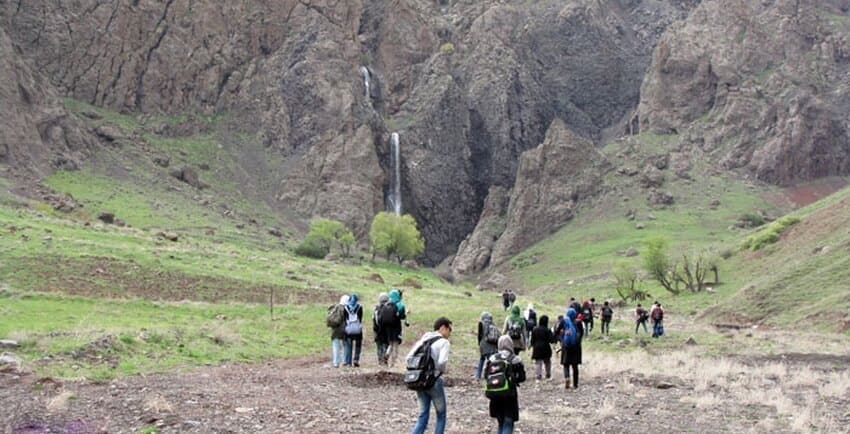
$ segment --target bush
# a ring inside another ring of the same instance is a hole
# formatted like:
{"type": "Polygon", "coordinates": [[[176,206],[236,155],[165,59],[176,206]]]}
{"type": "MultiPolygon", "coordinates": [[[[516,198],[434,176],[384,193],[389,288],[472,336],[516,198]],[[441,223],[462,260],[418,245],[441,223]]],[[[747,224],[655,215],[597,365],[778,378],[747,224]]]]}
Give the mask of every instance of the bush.
{"type": "Polygon", "coordinates": [[[330,251],[325,246],[311,238],[307,238],[295,248],[295,255],[318,259],[324,259],[330,251]]]}
{"type": "Polygon", "coordinates": [[[762,215],[753,213],[747,213],[740,217],[740,221],[747,227],[757,227],[762,225],[766,222],[762,215]]]}
{"type": "Polygon", "coordinates": [[[442,54],[449,55],[453,54],[455,50],[455,46],[452,42],[448,42],[443,44],[440,46],[440,51],[442,54]]]}
{"type": "Polygon", "coordinates": [[[748,249],[756,251],[768,245],[776,242],[780,239],[780,235],[789,227],[799,223],[800,219],[796,217],[786,216],[768,224],[765,228],[746,238],[742,244],[742,249],[748,249]]]}

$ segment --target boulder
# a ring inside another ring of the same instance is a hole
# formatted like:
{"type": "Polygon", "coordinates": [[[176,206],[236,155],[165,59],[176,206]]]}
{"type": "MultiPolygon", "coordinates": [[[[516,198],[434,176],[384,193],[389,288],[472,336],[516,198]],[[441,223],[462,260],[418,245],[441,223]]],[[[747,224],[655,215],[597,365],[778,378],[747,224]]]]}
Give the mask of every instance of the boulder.
{"type": "Polygon", "coordinates": [[[98,214],[97,218],[104,223],[109,224],[113,224],[115,219],[115,214],[112,212],[107,211],[103,211],[98,214]]]}
{"type": "Polygon", "coordinates": [[[171,172],[171,176],[197,189],[203,189],[209,187],[206,183],[202,182],[199,178],[196,171],[192,168],[188,166],[184,166],[181,168],[175,170],[171,172]]]}
{"type": "Polygon", "coordinates": [[[655,189],[651,189],[647,197],[647,200],[650,206],[657,207],[663,207],[671,205],[675,202],[674,196],[670,192],[666,191],[662,191],[655,189]]]}
{"type": "Polygon", "coordinates": [[[0,339],[0,349],[15,349],[19,347],[19,343],[17,341],[13,340],[4,339],[0,339]]]}

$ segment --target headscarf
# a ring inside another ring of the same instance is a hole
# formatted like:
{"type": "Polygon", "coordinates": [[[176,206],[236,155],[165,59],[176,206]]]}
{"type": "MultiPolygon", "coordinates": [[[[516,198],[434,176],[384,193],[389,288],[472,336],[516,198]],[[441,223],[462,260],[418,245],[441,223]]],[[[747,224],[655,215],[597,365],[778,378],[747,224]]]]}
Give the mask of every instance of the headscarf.
{"type": "Polygon", "coordinates": [[[539,326],[544,328],[548,328],[548,324],[549,318],[547,315],[542,315],[539,320],[538,325],[539,326]]]}
{"type": "Polygon", "coordinates": [[[389,293],[389,301],[395,304],[399,312],[404,312],[405,306],[401,298],[401,292],[397,289],[393,288],[389,293]]]}
{"type": "Polygon", "coordinates": [[[378,297],[378,303],[382,305],[388,302],[389,300],[387,293],[380,293],[378,297]]]}
{"type": "Polygon", "coordinates": [[[574,308],[568,308],[565,317],[564,322],[566,323],[565,332],[569,329],[569,333],[566,338],[562,341],[565,342],[569,345],[574,345],[577,341],[577,330],[575,326],[575,322],[577,314],[574,308]]]}
{"type": "Polygon", "coordinates": [[[517,305],[513,305],[513,306],[510,311],[509,321],[512,323],[520,322],[524,322],[524,320],[520,312],[520,307],[517,305]]]}
{"type": "Polygon", "coordinates": [[[349,308],[353,311],[354,309],[355,311],[358,306],[358,297],[356,294],[352,293],[349,297],[348,303],[347,303],[349,308]]]}
{"type": "Polygon", "coordinates": [[[493,319],[491,313],[485,311],[481,313],[480,317],[480,321],[485,324],[487,324],[492,323],[493,319]]]}
{"type": "Polygon", "coordinates": [[[529,319],[530,311],[531,313],[534,309],[532,302],[531,304],[530,302],[527,306],[526,310],[524,312],[524,317],[525,319],[529,319]]]}
{"type": "Polygon", "coordinates": [[[349,300],[349,295],[342,295],[340,299],[339,304],[344,306],[348,304],[349,300]]]}
{"type": "Polygon", "coordinates": [[[506,351],[512,354],[514,353],[514,346],[513,341],[511,337],[507,335],[502,335],[498,340],[498,345],[497,347],[499,351],[506,351]]]}

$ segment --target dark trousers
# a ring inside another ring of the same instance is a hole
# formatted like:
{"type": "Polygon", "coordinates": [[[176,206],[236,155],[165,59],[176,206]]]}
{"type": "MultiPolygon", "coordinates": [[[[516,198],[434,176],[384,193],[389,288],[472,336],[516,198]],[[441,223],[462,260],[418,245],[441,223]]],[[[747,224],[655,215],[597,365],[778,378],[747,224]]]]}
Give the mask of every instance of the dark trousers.
{"type": "Polygon", "coordinates": [[[611,320],[602,319],[601,333],[604,334],[608,335],[609,334],[610,324],[611,320]]]}
{"type": "Polygon", "coordinates": [[[564,378],[569,386],[570,372],[572,366],[572,371],[573,387],[578,387],[579,381],[579,364],[575,364],[571,365],[564,365],[564,378]]]}

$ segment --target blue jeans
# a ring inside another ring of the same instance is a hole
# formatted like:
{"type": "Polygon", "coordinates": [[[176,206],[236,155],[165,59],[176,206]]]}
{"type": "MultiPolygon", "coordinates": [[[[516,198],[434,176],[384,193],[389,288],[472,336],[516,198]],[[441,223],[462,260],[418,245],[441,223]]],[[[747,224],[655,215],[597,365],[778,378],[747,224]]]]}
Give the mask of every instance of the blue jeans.
{"type": "Polygon", "coordinates": [[[498,420],[498,434],[513,434],[514,423],[513,419],[507,416],[498,420]]]}
{"type": "Polygon", "coordinates": [[[416,391],[420,410],[417,422],[410,434],[424,434],[426,428],[429,420],[431,403],[434,406],[437,418],[434,433],[437,434],[443,434],[445,429],[447,417],[447,406],[443,379],[440,377],[430,389],[423,391],[416,391]]]}
{"type": "Polygon", "coordinates": [[[660,321],[654,321],[653,324],[653,332],[652,337],[660,337],[663,333],[663,322],[659,320],[660,321]]]}
{"type": "Polygon", "coordinates": [[[343,345],[343,339],[339,338],[332,338],[332,364],[334,367],[338,367],[342,360],[343,353],[342,349],[343,345]]]}
{"type": "Polygon", "coordinates": [[[362,346],[362,335],[356,335],[352,336],[346,336],[344,343],[344,365],[351,365],[352,362],[359,365],[360,357],[362,346]]]}

